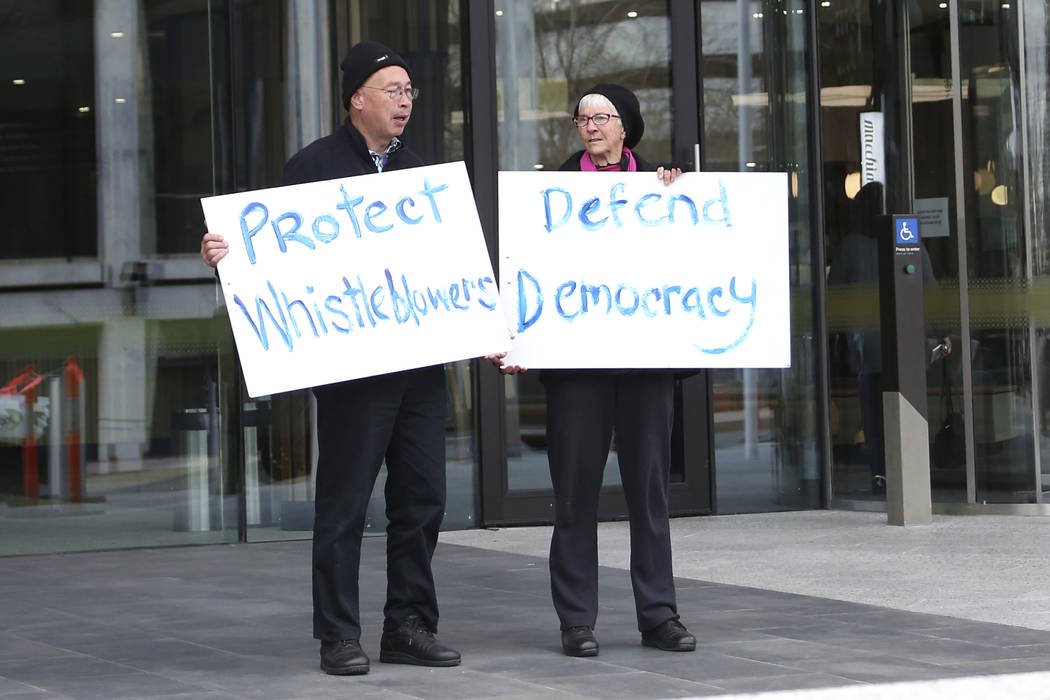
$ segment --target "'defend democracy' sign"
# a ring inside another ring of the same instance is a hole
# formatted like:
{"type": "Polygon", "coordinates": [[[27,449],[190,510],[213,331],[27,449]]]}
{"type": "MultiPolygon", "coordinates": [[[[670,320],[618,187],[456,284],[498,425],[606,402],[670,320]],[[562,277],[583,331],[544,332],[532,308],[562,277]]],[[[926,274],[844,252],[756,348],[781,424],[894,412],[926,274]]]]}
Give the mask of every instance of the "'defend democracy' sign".
{"type": "Polygon", "coordinates": [[[688,368],[789,367],[790,343],[787,179],[784,173],[685,173],[667,187],[652,173],[571,173],[499,172],[500,281],[504,312],[515,338],[507,363],[538,368],[688,368]]]}
{"type": "Polygon", "coordinates": [[[223,235],[231,247],[217,269],[250,397],[460,360],[506,350],[509,343],[498,292],[464,165],[460,162],[205,198],[201,200],[209,230],[223,235]]]}

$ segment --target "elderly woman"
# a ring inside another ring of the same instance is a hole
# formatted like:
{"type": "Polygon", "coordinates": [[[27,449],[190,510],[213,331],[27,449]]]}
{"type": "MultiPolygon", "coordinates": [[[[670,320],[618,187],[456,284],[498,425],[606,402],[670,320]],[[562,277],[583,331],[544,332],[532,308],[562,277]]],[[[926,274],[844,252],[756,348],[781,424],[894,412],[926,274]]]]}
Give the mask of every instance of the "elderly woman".
{"type": "MultiPolygon", "coordinates": [[[[669,651],[694,651],[696,638],[679,622],[673,578],[668,513],[668,492],[673,404],[673,373],[657,370],[544,370],[540,377],[546,391],[548,459],[555,497],[555,521],[549,559],[553,602],[560,621],[563,651],[570,656],[596,656],[600,649],[594,634],[598,603],[598,562],[597,529],[599,495],[612,437],[615,431],[621,479],[630,517],[631,575],[642,645],[669,651]]],[[[584,149],[572,155],[559,169],[566,171],[653,171],[653,167],[633,150],[645,130],[638,99],[630,90],[615,84],[597,84],[580,99],[572,119],[584,149]]],[[[662,167],[654,168],[665,185],[673,181],[682,170],[662,167]]],[[[520,366],[505,366],[504,373],[524,371],[520,366]]]]}

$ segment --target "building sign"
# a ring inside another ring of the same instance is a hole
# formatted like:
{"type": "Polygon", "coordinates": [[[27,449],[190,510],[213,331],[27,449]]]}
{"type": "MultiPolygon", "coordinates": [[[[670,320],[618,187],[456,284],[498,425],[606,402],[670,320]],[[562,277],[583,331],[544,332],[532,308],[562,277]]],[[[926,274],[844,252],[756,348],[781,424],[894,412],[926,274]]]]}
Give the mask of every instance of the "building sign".
{"type": "Polygon", "coordinates": [[[500,285],[508,324],[516,336],[507,363],[539,368],[627,368],[788,367],[790,362],[787,178],[786,173],[685,173],[667,188],[651,173],[573,173],[503,172],[499,173],[500,285]]]}
{"type": "Polygon", "coordinates": [[[865,112],[859,114],[859,131],[861,150],[861,186],[874,182],[886,184],[885,173],[885,160],[883,114],[879,112],[865,112]]]}
{"type": "Polygon", "coordinates": [[[950,236],[949,217],[949,201],[947,197],[937,197],[935,198],[919,198],[914,200],[913,211],[919,220],[923,238],[946,237],[950,236]]]}
{"type": "Polygon", "coordinates": [[[463,162],[205,198],[201,200],[209,229],[224,236],[231,250],[217,267],[249,395],[257,396],[475,357],[505,350],[509,344],[498,292],[463,162]]]}

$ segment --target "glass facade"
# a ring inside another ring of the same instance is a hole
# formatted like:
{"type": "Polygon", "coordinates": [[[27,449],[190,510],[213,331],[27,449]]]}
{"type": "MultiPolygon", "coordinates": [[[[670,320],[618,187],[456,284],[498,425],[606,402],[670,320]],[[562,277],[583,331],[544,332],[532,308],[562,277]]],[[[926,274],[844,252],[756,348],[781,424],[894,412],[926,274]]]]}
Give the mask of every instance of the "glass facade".
{"type": "MultiPolygon", "coordinates": [[[[596,82],[620,82],[638,93],[647,125],[640,152],[652,162],[674,161],[711,171],[789,172],[792,366],[786,370],[712,370],[680,383],[674,484],[705,483],[704,489],[679,492],[676,512],[723,513],[818,507],[883,508],[876,277],[844,261],[864,248],[865,198],[857,195],[877,154],[907,165],[880,177],[907,194],[923,221],[931,487],[938,508],[1025,508],[1042,515],[1050,469],[1050,156],[1047,152],[1050,20],[1044,3],[915,0],[806,2],[557,0],[506,1],[246,0],[0,1],[0,195],[11,234],[0,256],[0,554],[307,537],[312,525],[312,477],[316,454],[312,397],[306,390],[250,400],[243,391],[229,327],[212,274],[198,256],[202,196],[277,185],[285,159],[341,121],[337,59],[356,41],[373,38],[399,49],[423,92],[404,139],[428,163],[465,160],[481,202],[496,170],[556,169],[579,145],[567,118],[574,99],[596,82]],[[888,76],[902,79],[909,97],[907,138],[873,141],[888,76]],[[898,18],[909,38],[906,51],[892,50],[882,34],[886,17],[898,18]],[[491,128],[492,149],[477,145],[491,128]],[[951,354],[935,351],[948,338],[951,354]]],[[[492,368],[467,360],[447,366],[448,528],[549,520],[543,392],[534,375],[491,379],[492,368]],[[506,518],[482,502],[485,485],[500,482],[496,503],[527,493],[535,497],[506,518]]],[[[369,532],[384,531],[383,479],[372,498],[369,532]]],[[[605,485],[615,491],[619,470],[610,467],[605,485]]]]}

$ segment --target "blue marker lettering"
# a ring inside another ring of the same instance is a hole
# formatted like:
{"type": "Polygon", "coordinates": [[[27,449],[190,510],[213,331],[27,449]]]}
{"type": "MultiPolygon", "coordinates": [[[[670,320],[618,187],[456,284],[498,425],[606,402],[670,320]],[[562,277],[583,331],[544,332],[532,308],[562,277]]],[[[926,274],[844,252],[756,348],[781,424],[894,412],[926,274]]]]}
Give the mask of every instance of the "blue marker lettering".
{"type": "Polygon", "coordinates": [[[569,220],[572,206],[572,201],[570,193],[563,189],[554,187],[544,190],[542,194],[543,198],[546,220],[545,227],[548,233],[561,226],[569,220]],[[553,193],[561,194],[564,198],[565,209],[557,223],[553,221],[551,213],[551,206],[550,195],[553,193]]]}
{"type": "Polygon", "coordinates": [[[353,208],[363,202],[363,196],[357,196],[351,199],[343,185],[340,185],[340,191],[344,200],[335,206],[345,211],[349,218],[354,229],[355,235],[358,239],[362,238],[360,226],[353,208]]]}
{"type": "Polygon", "coordinates": [[[256,257],[253,245],[252,238],[265,224],[268,219],[268,210],[266,206],[258,202],[252,202],[243,209],[240,215],[240,223],[242,236],[250,263],[253,265],[256,263],[256,257]],[[252,213],[261,210],[263,215],[261,220],[249,232],[246,220],[247,216],[252,213]]]}

